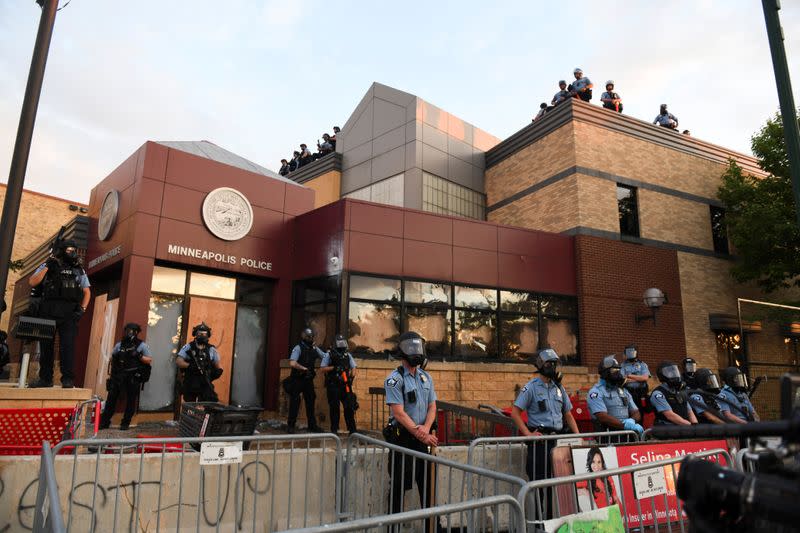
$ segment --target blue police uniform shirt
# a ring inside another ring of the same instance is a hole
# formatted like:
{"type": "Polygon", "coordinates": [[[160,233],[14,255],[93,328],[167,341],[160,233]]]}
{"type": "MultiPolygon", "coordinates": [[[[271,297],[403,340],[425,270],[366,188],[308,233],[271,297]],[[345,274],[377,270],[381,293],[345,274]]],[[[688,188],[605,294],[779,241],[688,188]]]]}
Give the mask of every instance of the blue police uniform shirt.
{"type": "Polygon", "coordinates": [[[673,114],[669,113],[664,114],[660,114],[655,118],[653,123],[661,126],[665,126],[670,127],[670,121],[674,120],[677,125],[678,119],[673,114]]]}
{"type": "MultiPolygon", "coordinates": [[[[141,356],[152,356],[151,352],[147,344],[143,342],[141,342],[136,350],[141,356]]],[[[112,355],[117,354],[121,349],[121,342],[117,342],[112,351],[112,355]]]]}
{"type": "Polygon", "coordinates": [[[754,407],[745,393],[737,393],[726,384],[718,394],[720,410],[730,412],[734,415],[747,421],[754,413],[754,407]]]}
{"type": "MultiPolygon", "coordinates": [[[[84,270],[81,267],[81,274],[76,277],[81,288],[90,288],[90,283],[88,277],[84,270]]],[[[42,263],[34,272],[34,274],[38,274],[40,272],[46,267],[46,263],[42,263]]]]}
{"type": "Polygon", "coordinates": [[[690,396],[691,401],[690,404],[695,413],[699,415],[706,411],[708,407],[704,399],[701,394],[695,393],[690,396]]]}
{"type": "MultiPolygon", "coordinates": [[[[632,375],[651,377],[648,365],[642,361],[631,362],[626,360],[621,366],[621,374],[625,377],[632,375]]],[[[647,382],[629,382],[624,385],[627,387],[643,387],[647,386],[647,382]]]]}
{"type": "Polygon", "coordinates": [[[622,387],[611,387],[606,384],[605,380],[601,379],[589,391],[587,403],[591,414],[591,419],[597,419],[596,414],[600,412],[605,412],[621,421],[628,418],[631,418],[630,414],[638,410],[630,393],[622,387]]]}
{"type": "Polygon", "coordinates": [[[673,410],[672,407],[667,400],[664,394],[660,390],[656,390],[651,393],[650,398],[650,403],[659,413],[667,411],[673,410]]]}
{"type": "Polygon", "coordinates": [[[576,80],[572,82],[573,89],[577,92],[591,84],[590,78],[586,77],[581,77],[580,79],[576,79],[576,80]]]}
{"type": "Polygon", "coordinates": [[[397,368],[385,379],[386,405],[402,404],[405,411],[414,422],[419,425],[424,424],[426,419],[429,405],[437,400],[432,380],[429,374],[418,368],[414,375],[403,368],[402,376],[397,368]],[[408,402],[408,398],[411,391],[416,391],[416,401],[412,403],[408,402]]]}
{"type": "Polygon", "coordinates": [[[570,93],[566,90],[559,90],[554,96],[551,102],[554,106],[555,105],[561,102],[570,98],[570,93]]]}
{"type": "MultiPolygon", "coordinates": [[[[301,353],[301,349],[299,344],[295,345],[291,352],[289,360],[298,361],[301,353]]],[[[314,346],[314,348],[320,358],[323,358],[327,356],[327,353],[322,351],[318,346],[314,346]]],[[[321,365],[324,366],[326,365],[321,365]]]]}
{"type": "MultiPolygon", "coordinates": [[[[331,366],[331,361],[330,352],[326,352],[322,358],[320,366],[323,367],[331,366]]],[[[348,351],[347,355],[349,359],[350,367],[351,369],[357,366],[351,354],[348,351]]],[[[299,357],[299,350],[298,355],[299,357]]]]}
{"type": "Polygon", "coordinates": [[[563,429],[565,414],[571,411],[572,405],[563,387],[552,382],[546,383],[537,376],[525,385],[513,404],[520,409],[527,412],[527,423],[529,427],[545,427],[559,430],[563,429]],[[543,402],[544,409],[541,411],[539,402],[543,402]]]}
{"type": "MultiPolygon", "coordinates": [[[[191,360],[187,352],[190,348],[190,343],[185,344],[178,353],[178,356],[187,361],[191,360]]],[[[210,345],[209,350],[209,356],[212,363],[220,361],[220,357],[215,347],[210,345]]]]}

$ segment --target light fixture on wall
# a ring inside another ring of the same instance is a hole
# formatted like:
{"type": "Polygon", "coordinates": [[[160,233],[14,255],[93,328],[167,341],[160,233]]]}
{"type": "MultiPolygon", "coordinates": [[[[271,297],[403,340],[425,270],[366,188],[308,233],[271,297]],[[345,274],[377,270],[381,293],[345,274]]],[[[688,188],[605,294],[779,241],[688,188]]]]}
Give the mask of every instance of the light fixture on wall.
{"type": "Polygon", "coordinates": [[[659,288],[649,288],[644,291],[643,300],[644,305],[650,310],[650,314],[636,315],[636,325],[644,321],[652,319],[655,327],[656,323],[656,314],[659,308],[668,302],[667,297],[659,288]]]}

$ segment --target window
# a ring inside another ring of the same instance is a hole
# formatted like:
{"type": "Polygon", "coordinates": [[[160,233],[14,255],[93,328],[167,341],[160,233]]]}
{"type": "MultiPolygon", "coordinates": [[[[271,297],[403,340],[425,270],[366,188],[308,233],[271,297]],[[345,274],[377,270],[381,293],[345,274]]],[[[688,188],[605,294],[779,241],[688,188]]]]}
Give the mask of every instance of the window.
{"type": "Polygon", "coordinates": [[[344,197],[367,201],[371,201],[377,203],[402,207],[404,204],[404,174],[401,174],[388,178],[344,195],[344,197]]]}
{"type": "Polygon", "coordinates": [[[620,230],[621,235],[625,236],[638,237],[640,236],[638,213],[637,188],[633,187],[617,184],[617,196],[620,230]]]}
{"type": "Polygon", "coordinates": [[[423,171],[423,202],[422,207],[424,211],[435,213],[460,216],[480,220],[485,220],[485,208],[486,204],[485,195],[423,171]]]}
{"type": "Polygon", "coordinates": [[[529,361],[538,349],[552,346],[567,364],[578,364],[577,302],[574,298],[482,287],[454,286],[447,283],[384,278],[352,274],[350,278],[348,314],[348,333],[353,352],[363,356],[395,352],[398,337],[404,331],[417,331],[426,340],[426,353],[430,359],[488,360],[529,361]]]}
{"type": "Polygon", "coordinates": [[[230,300],[234,299],[236,291],[236,279],[225,277],[199,273],[191,273],[189,291],[190,295],[203,296],[230,300]]]}
{"type": "Polygon", "coordinates": [[[168,294],[175,294],[184,295],[186,288],[186,278],[187,272],[183,270],[158,266],[154,266],[153,276],[151,284],[151,292],[156,292],[168,294]]]}
{"type": "Polygon", "coordinates": [[[725,220],[725,211],[723,208],[715,206],[710,206],[710,215],[711,227],[714,251],[721,254],[729,254],[727,230],[725,220]]]}
{"type": "Polygon", "coordinates": [[[295,282],[293,288],[293,303],[291,325],[291,344],[296,343],[303,328],[309,327],[314,331],[316,343],[326,349],[333,343],[338,327],[339,276],[332,276],[299,281],[295,282]]]}

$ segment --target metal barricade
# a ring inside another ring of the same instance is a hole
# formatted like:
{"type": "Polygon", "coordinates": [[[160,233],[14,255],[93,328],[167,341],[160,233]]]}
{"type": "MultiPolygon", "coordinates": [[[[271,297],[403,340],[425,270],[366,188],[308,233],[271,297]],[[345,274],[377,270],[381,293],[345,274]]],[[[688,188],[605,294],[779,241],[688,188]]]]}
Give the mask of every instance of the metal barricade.
{"type": "MultiPolygon", "coordinates": [[[[349,439],[343,467],[344,474],[341,507],[343,517],[348,521],[391,514],[405,510],[407,501],[420,503],[420,507],[429,507],[467,502],[478,498],[505,494],[515,496],[525,484],[524,478],[470,465],[392,444],[360,434],[354,434],[349,439]],[[406,491],[413,488],[418,496],[409,498],[406,491]],[[468,490],[468,486],[483,487],[485,491],[468,490]],[[494,491],[494,481],[498,481],[499,491],[494,491]],[[477,479],[477,483],[472,484],[470,478],[477,479]]],[[[509,521],[508,515],[495,515],[491,517],[495,531],[502,529],[509,521]]],[[[451,527],[459,527],[477,519],[469,515],[464,523],[453,523],[451,527]]],[[[463,454],[463,448],[448,448],[446,453],[463,454]]]]}
{"type": "Polygon", "coordinates": [[[388,419],[389,410],[385,402],[385,389],[382,387],[370,387],[368,391],[370,402],[370,425],[368,429],[372,431],[380,431],[388,419]]]}
{"type": "Polygon", "coordinates": [[[298,435],[216,437],[196,438],[96,439],[64,441],[53,448],[52,455],[67,447],[73,453],[64,455],[50,469],[45,455],[40,487],[57,480],[61,490],[54,495],[40,488],[37,494],[36,509],[42,509],[47,495],[50,499],[51,517],[64,516],[62,523],[66,528],[51,530],[90,532],[134,530],[173,531],[195,530],[200,531],[241,530],[276,531],[335,522],[340,518],[339,503],[342,448],[340,439],[334,434],[304,434],[298,435]],[[191,445],[207,447],[198,454],[191,445]],[[239,442],[246,451],[237,452],[239,442]],[[219,443],[232,444],[232,448],[219,443]]]}
{"type": "MultiPolygon", "coordinates": [[[[688,525],[681,501],[673,493],[679,469],[675,466],[686,456],[672,458],[590,473],[529,482],[519,491],[518,498],[528,525],[540,523],[551,517],[565,516],[618,503],[620,508],[626,532],[635,531],[688,531],[688,525]],[[669,487],[657,495],[637,499],[634,481],[635,473],[660,468],[665,476],[664,486],[669,487]],[[597,486],[597,492],[606,497],[605,505],[598,505],[594,493],[597,486]],[[552,508],[548,510],[546,502],[548,492],[552,494],[552,508]],[[674,498],[676,508],[670,508],[669,498],[674,498]],[[586,495],[582,498],[578,490],[586,490],[586,495]],[[663,514],[657,509],[663,503],[663,514]],[[601,480],[598,488],[596,480],[601,480]],[[581,501],[589,505],[580,505],[581,501]],[[669,496],[670,488],[673,494],[669,496]]],[[[724,459],[727,465],[732,465],[731,456],[726,449],[715,449],[690,455],[718,461],[724,459]]]]}
{"type": "MultiPolygon", "coordinates": [[[[492,530],[485,521],[481,523],[475,522],[466,523],[466,517],[495,516],[505,514],[509,517],[508,525],[501,530],[510,533],[521,533],[525,531],[524,519],[520,505],[516,499],[508,495],[483,498],[469,501],[443,505],[388,515],[377,516],[322,526],[293,530],[289,533],[342,533],[356,531],[368,531],[372,529],[378,529],[382,531],[391,526],[400,524],[413,526],[422,525],[427,521],[437,518],[442,526],[436,530],[449,533],[456,529],[453,525],[458,517],[458,523],[466,524],[459,531],[482,532],[492,530]],[[508,511],[502,510],[503,506],[507,507],[508,511]]],[[[414,527],[416,531],[422,528],[414,527]]]]}
{"type": "Polygon", "coordinates": [[[34,533],[60,533],[65,531],[56,481],[54,464],[49,442],[44,440],[42,451],[38,486],[33,528],[34,533]]]}
{"type": "Polygon", "coordinates": [[[466,445],[476,438],[487,437],[506,437],[518,435],[517,429],[512,419],[507,416],[443,401],[437,401],[437,418],[439,429],[440,442],[446,445],[466,445]]]}

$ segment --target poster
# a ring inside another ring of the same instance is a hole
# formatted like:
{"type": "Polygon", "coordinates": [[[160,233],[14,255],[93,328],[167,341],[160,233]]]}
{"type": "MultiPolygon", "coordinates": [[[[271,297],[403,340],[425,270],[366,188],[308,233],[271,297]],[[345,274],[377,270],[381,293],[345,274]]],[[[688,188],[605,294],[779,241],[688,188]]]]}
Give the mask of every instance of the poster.
{"type": "Polygon", "coordinates": [[[623,524],[620,510],[618,506],[614,505],[612,506],[562,517],[544,522],[543,527],[547,533],[624,533],[625,529],[623,524]]]}
{"type": "MultiPolygon", "coordinates": [[[[641,470],[635,473],[600,479],[607,480],[601,483],[584,482],[576,486],[578,497],[578,507],[580,511],[606,507],[618,503],[629,528],[647,526],[679,520],[676,482],[681,463],[671,465],[641,470]]],[[[595,471],[606,469],[651,463],[657,461],[715,449],[728,449],[725,440],[712,441],[674,442],[652,442],[612,447],[573,448],[572,452],[575,474],[585,473],[591,469],[595,471]]]]}

